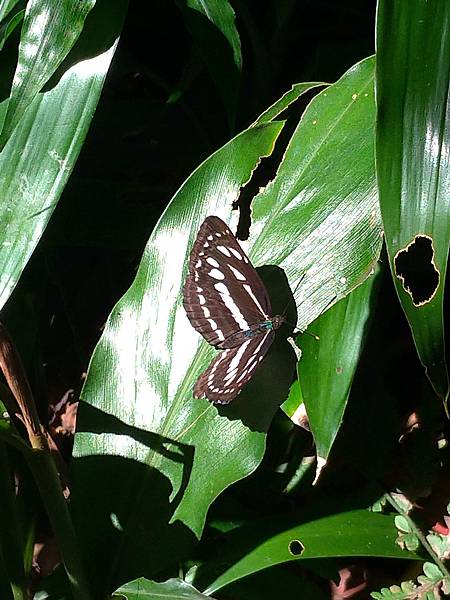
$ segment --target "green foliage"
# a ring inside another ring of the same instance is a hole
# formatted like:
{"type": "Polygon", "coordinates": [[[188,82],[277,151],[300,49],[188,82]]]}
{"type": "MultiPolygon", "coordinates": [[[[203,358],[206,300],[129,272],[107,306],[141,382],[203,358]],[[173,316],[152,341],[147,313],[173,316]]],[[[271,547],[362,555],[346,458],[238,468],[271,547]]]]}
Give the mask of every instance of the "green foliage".
{"type": "Polygon", "coordinates": [[[449,593],[450,535],[422,532],[412,506],[424,503],[448,460],[442,409],[448,396],[443,297],[450,236],[448,95],[450,76],[449,4],[443,0],[411,0],[407,5],[379,0],[376,30],[371,26],[378,54],[355,47],[350,58],[337,46],[320,53],[291,43],[305,43],[301,22],[312,28],[299,3],[180,0],[154,7],[118,0],[0,0],[0,196],[0,306],[12,337],[0,326],[0,474],[0,596],[9,600],[124,598],[211,598],[210,594],[261,600],[276,597],[325,598],[330,581],[337,581],[345,559],[381,558],[394,564],[424,560],[422,576],[371,594],[376,599],[430,598],[449,593]],[[189,325],[181,299],[189,254],[200,225],[209,214],[219,215],[235,230],[268,289],[274,313],[288,316],[263,364],[236,400],[221,407],[192,397],[192,386],[215,352],[189,325]],[[60,397],[73,388],[78,405],[74,449],[60,434],[74,427],[74,411],[60,397]],[[36,584],[37,541],[56,558],[36,584]],[[412,332],[403,328],[402,309],[412,332]]]}
{"type": "Polygon", "coordinates": [[[384,588],[379,592],[372,592],[371,595],[376,600],[434,600],[443,596],[447,596],[450,590],[450,578],[444,576],[437,566],[432,563],[425,562],[423,566],[423,575],[418,576],[417,583],[411,581],[403,582],[400,586],[394,585],[389,588],[384,588]]]}

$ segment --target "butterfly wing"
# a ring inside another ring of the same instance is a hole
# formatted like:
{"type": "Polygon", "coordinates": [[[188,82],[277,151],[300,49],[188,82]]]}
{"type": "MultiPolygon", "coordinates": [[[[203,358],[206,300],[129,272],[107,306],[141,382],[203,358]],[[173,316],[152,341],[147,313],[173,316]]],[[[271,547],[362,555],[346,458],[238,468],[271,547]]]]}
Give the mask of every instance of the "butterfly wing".
{"type": "Polygon", "coordinates": [[[273,341],[275,334],[273,330],[268,330],[265,334],[250,338],[237,347],[225,349],[216,356],[208,367],[199,377],[194,387],[194,398],[206,398],[214,403],[225,404],[234,399],[240,392],[243,386],[250,380],[259,364],[263,359],[273,341]]]}
{"type": "Polygon", "coordinates": [[[189,268],[183,291],[183,304],[192,326],[212,345],[219,348],[225,348],[241,344],[247,338],[234,335],[249,330],[251,326],[266,321],[271,313],[270,301],[263,282],[227,225],[217,216],[208,216],[201,226],[190,255],[189,268]]]}

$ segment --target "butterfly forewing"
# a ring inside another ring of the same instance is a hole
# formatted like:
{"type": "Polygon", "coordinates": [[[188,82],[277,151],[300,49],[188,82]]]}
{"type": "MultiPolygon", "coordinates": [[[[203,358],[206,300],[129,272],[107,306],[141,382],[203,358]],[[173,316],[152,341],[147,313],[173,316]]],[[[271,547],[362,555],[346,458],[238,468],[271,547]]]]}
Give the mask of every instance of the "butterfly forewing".
{"type": "Polygon", "coordinates": [[[254,325],[268,319],[271,312],[270,301],[265,287],[261,279],[228,227],[221,219],[215,216],[208,216],[200,228],[190,256],[189,271],[184,288],[184,307],[193,327],[202,334],[209,343],[219,348],[233,347],[243,340],[234,334],[248,330],[254,325]]]}

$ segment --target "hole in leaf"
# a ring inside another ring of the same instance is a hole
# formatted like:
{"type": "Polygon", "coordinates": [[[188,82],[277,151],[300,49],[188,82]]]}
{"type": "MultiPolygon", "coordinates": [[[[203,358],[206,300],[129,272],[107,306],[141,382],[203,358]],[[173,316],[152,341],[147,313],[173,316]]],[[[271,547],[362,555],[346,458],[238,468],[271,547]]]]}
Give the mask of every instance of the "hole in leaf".
{"type": "Polygon", "coordinates": [[[295,556],[299,556],[303,553],[304,549],[304,545],[298,540],[291,540],[288,547],[290,553],[295,556]]]}
{"type": "Polygon", "coordinates": [[[434,260],[434,251],[432,239],[428,236],[422,235],[418,235],[414,239],[405,249],[399,251],[394,258],[394,262],[395,274],[401,281],[406,292],[410,295],[415,306],[420,306],[430,301],[433,297],[439,285],[440,274],[435,265],[434,260]]]}

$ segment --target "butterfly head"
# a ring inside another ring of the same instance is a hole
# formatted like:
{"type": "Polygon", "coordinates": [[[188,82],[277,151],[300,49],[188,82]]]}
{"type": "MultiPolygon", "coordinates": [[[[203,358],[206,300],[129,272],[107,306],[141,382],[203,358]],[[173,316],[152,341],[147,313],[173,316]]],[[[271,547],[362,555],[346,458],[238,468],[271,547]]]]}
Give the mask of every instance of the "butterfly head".
{"type": "Polygon", "coordinates": [[[272,324],[272,328],[275,330],[281,327],[281,326],[286,320],[286,319],[285,315],[274,315],[271,320],[272,324]]]}

